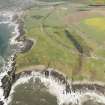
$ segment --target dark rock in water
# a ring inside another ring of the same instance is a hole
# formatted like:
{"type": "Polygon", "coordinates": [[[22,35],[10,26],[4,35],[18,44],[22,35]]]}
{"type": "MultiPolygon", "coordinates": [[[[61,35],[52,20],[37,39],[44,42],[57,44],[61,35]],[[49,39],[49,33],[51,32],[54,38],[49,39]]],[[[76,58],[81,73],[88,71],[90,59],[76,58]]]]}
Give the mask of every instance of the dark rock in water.
{"type": "Polygon", "coordinates": [[[12,15],[12,21],[14,22],[19,18],[17,14],[16,13],[13,17],[12,15]]]}
{"type": "Polygon", "coordinates": [[[18,18],[16,21],[17,25],[18,23],[20,27],[21,25],[22,30],[24,27],[24,21],[22,19],[18,18]]]}
{"type": "Polygon", "coordinates": [[[18,29],[20,33],[20,35],[24,35],[25,33],[24,27],[24,23],[25,22],[21,21],[19,23],[18,29]]]}
{"type": "MultiPolygon", "coordinates": [[[[11,57],[12,62],[11,66],[12,66],[10,70],[6,72],[8,73],[1,79],[2,84],[1,88],[2,87],[4,91],[3,96],[4,94],[4,98],[8,98],[11,88],[12,85],[14,81],[15,77],[15,68],[16,70],[15,65],[16,64],[15,59],[16,55],[12,56],[11,57]]],[[[1,103],[0,105],[2,105],[1,103]]]]}
{"type": "Polygon", "coordinates": [[[104,94],[105,94],[105,87],[103,86],[97,85],[99,84],[94,84],[95,89],[98,90],[104,94]]]}
{"type": "MultiPolygon", "coordinates": [[[[15,75],[16,67],[15,68],[16,62],[15,60],[16,56],[17,55],[13,55],[13,57],[12,55],[10,59],[12,62],[11,66],[12,67],[8,68],[10,66],[7,65],[8,70],[6,70],[7,72],[3,78],[1,79],[2,85],[3,86],[1,86],[4,91],[3,90],[4,93],[3,94],[5,99],[8,98],[9,95],[11,90],[12,85],[15,81],[17,79],[21,76],[19,75],[15,75]]],[[[18,39],[15,40],[20,41],[21,41],[19,44],[12,46],[16,48],[17,52],[21,52],[22,53],[27,51],[30,50],[33,44],[33,41],[31,40],[26,39],[24,35],[25,33],[24,26],[24,22],[21,18],[20,20],[18,15],[14,15],[12,18],[12,21],[16,23],[17,25],[18,23],[18,28],[17,26],[19,33],[20,31],[20,36],[16,38],[18,39]]],[[[0,105],[4,105],[5,104],[1,101],[0,100],[0,105]]],[[[27,72],[29,76],[31,72],[28,73],[29,72],[27,72]]],[[[9,61],[8,63],[10,63],[9,61]]]]}
{"type": "Polygon", "coordinates": [[[24,41],[24,48],[20,51],[25,52],[26,52],[31,49],[32,45],[33,45],[33,41],[32,40],[28,40],[28,39],[24,41]]]}
{"type": "Polygon", "coordinates": [[[45,76],[48,77],[49,75],[49,71],[45,71],[45,76]]]}
{"type": "Polygon", "coordinates": [[[11,89],[12,83],[12,79],[7,75],[1,80],[3,85],[2,86],[4,91],[4,95],[6,99],[9,95],[11,89]]]}
{"type": "Polygon", "coordinates": [[[9,71],[8,74],[10,76],[11,80],[11,82],[13,82],[15,78],[15,66],[13,71],[9,71]]]}
{"type": "Polygon", "coordinates": [[[4,105],[4,102],[2,101],[0,101],[0,105],[4,105]]]}
{"type": "Polygon", "coordinates": [[[70,85],[68,83],[66,86],[66,93],[70,93],[71,92],[70,85]]]}
{"type": "Polygon", "coordinates": [[[66,80],[64,76],[61,74],[55,71],[51,71],[51,75],[58,79],[58,81],[59,79],[61,83],[62,82],[64,84],[66,84],[66,80]]]}
{"type": "Polygon", "coordinates": [[[26,52],[30,50],[33,44],[33,41],[28,39],[27,39],[23,41],[23,45],[21,46],[17,45],[17,49],[16,47],[17,51],[17,52],[22,53],[26,52]]]}
{"type": "MultiPolygon", "coordinates": [[[[68,104],[69,105],[74,105],[71,103],[68,104]]],[[[62,105],[67,105],[66,103],[62,105]]]]}
{"type": "Polygon", "coordinates": [[[18,85],[15,89],[15,93],[11,94],[13,96],[12,101],[8,104],[11,105],[58,105],[57,102],[57,98],[53,95],[49,93],[51,92],[48,92],[48,88],[41,82],[40,77],[39,79],[38,77],[34,79],[32,78],[27,82],[23,84],[18,85]]]}
{"type": "Polygon", "coordinates": [[[87,89],[93,91],[95,90],[104,94],[105,94],[105,87],[103,86],[101,86],[97,84],[72,84],[72,87],[73,91],[80,90],[82,91],[87,89]]]}
{"type": "Polygon", "coordinates": [[[21,17],[20,19],[18,15],[14,15],[12,19],[17,25],[18,23],[18,27],[17,27],[19,34],[15,40],[16,40],[21,43],[15,44],[11,47],[14,47],[15,48],[17,52],[21,53],[28,52],[26,51],[30,50],[31,46],[32,48],[33,42],[33,41],[28,39],[25,37],[25,33],[26,33],[24,29],[24,22],[21,17]]]}
{"type": "Polygon", "coordinates": [[[104,104],[92,101],[93,100],[89,100],[85,102],[81,105],[104,105],[104,104]]]}
{"type": "Polygon", "coordinates": [[[21,26],[19,27],[20,29],[19,28],[20,35],[24,35],[25,34],[25,30],[22,29],[21,26]]]}
{"type": "MultiPolygon", "coordinates": [[[[72,86],[71,88],[69,83],[67,78],[68,77],[66,77],[62,74],[56,71],[52,70],[45,69],[42,71],[37,71],[39,72],[47,78],[47,77],[51,76],[55,79],[60,83],[64,84],[66,88],[65,87],[65,92],[68,93],[72,92],[70,91],[75,91],[74,92],[78,90],[82,90],[83,91],[85,89],[91,90],[95,90],[95,88],[98,92],[103,93],[105,92],[105,87],[103,86],[102,86],[95,84],[72,84],[72,86]],[[72,87],[72,90],[71,89],[72,87]]],[[[15,75],[15,64],[14,62],[12,69],[12,71],[9,71],[8,74],[9,75],[7,75],[1,80],[3,84],[2,86],[4,90],[4,94],[5,98],[8,98],[11,88],[12,84],[18,80],[20,78],[24,76],[29,76],[31,75],[33,71],[27,71],[21,72],[15,75]]],[[[93,104],[95,103],[91,104],[86,104],[88,103],[82,105],[102,105],[100,104],[93,104]]],[[[40,79],[38,79],[40,78],[36,79],[36,83],[40,83],[40,79]]],[[[2,101],[1,103],[0,101],[0,105],[3,105],[2,101]]],[[[71,103],[67,105],[72,105],[71,103]]],[[[62,105],[66,105],[68,104],[64,104],[62,105]]],[[[30,85],[29,86],[30,88],[30,85]]]]}

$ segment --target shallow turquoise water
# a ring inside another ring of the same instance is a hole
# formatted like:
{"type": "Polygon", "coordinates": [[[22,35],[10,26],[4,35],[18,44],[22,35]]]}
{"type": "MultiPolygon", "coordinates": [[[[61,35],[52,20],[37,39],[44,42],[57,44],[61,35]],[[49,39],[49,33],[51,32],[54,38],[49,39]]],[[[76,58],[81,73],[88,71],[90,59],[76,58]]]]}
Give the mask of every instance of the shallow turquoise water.
{"type": "Polygon", "coordinates": [[[7,50],[11,50],[9,48],[9,40],[11,33],[9,29],[7,24],[0,24],[0,56],[4,57],[9,54],[9,51],[7,50]]]}
{"type": "MultiPolygon", "coordinates": [[[[46,87],[45,87],[38,79],[36,83],[32,83],[34,82],[32,80],[27,83],[19,85],[15,88],[15,91],[13,95],[13,98],[12,102],[8,105],[58,105],[57,102],[57,98],[49,93],[46,87]]],[[[12,50],[10,45],[9,44],[9,40],[12,35],[13,27],[9,27],[8,24],[0,24],[0,65],[4,64],[3,63],[3,59],[5,60],[7,59],[9,55],[11,55],[12,50]]],[[[21,7],[23,6],[27,6],[23,3],[24,1],[28,1],[30,0],[0,0],[0,9],[6,9],[10,8],[15,7],[16,10],[17,5],[21,7]],[[23,1],[22,4],[21,1],[23,1]]],[[[103,104],[97,103],[90,100],[86,102],[82,105],[105,105],[103,104]]],[[[44,0],[46,1],[55,1],[53,0],[44,0]]],[[[0,19],[1,22],[4,19],[0,19]]],[[[43,0],[39,0],[42,1],[43,1],[43,0]]],[[[59,1],[61,0],[56,0],[59,1]]],[[[70,103],[69,105],[71,105],[70,103]]]]}
{"type": "MultiPolygon", "coordinates": [[[[1,66],[8,57],[9,56],[10,56],[12,52],[10,44],[10,39],[13,35],[12,34],[13,30],[13,26],[10,26],[9,23],[6,24],[2,23],[4,24],[0,24],[0,64],[1,66]]],[[[4,21],[3,18],[0,18],[1,19],[0,22],[4,21]]]]}

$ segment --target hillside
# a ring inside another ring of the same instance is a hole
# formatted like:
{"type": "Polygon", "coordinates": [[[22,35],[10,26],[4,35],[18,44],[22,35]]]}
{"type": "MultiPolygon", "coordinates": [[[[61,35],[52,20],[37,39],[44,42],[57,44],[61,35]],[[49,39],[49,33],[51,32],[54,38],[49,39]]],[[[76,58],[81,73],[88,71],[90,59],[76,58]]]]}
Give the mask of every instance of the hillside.
{"type": "Polygon", "coordinates": [[[18,54],[17,61],[17,70],[20,71],[28,67],[32,68],[31,67],[39,65],[44,65],[47,67],[51,67],[59,70],[66,74],[69,77],[75,80],[92,80],[105,81],[105,63],[104,65],[105,57],[105,40],[104,42],[105,36],[105,13],[104,15],[105,8],[100,6],[99,8],[95,7],[93,8],[83,3],[72,3],[72,1],[69,5],[69,3],[64,3],[59,5],[41,6],[37,6],[25,11],[24,17],[26,33],[26,36],[31,39],[34,40],[34,45],[30,51],[23,54],[18,54]]]}

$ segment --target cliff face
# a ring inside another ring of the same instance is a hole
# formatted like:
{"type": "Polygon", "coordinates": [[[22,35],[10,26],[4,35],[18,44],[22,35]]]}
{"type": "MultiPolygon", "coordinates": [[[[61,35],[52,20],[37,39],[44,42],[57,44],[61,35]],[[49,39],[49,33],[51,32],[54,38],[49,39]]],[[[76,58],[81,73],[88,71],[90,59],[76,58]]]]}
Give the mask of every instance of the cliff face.
{"type": "Polygon", "coordinates": [[[2,83],[2,87],[4,91],[4,96],[6,99],[9,95],[9,93],[11,89],[11,87],[15,77],[15,73],[14,70],[15,72],[15,67],[13,67],[13,71],[8,72],[7,75],[6,74],[2,80],[1,79],[2,83]]]}
{"type": "Polygon", "coordinates": [[[15,24],[17,25],[15,26],[16,34],[15,32],[16,36],[14,37],[13,38],[13,43],[11,45],[16,51],[16,53],[12,55],[11,56],[8,61],[3,70],[1,74],[0,72],[0,78],[1,76],[0,81],[0,87],[2,94],[1,96],[0,94],[0,105],[4,105],[5,101],[8,97],[11,90],[11,88],[13,84],[15,81],[15,76],[16,66],[15,68],[16,60],[16,54],[19,53],[23,53],[29,51],[33,44],[33,41],[30,40],[25,37],[24,24],[23,20],[17,15],[17,14],[13,16],[11,21],[15,24]]]}
{"type": "Polygon", "coordinates": [[[6,66],[3,71],[4,74],[2,80],[1,78],[1,83],[2,83],[1,87],[3,91],[3,96],[1,97],[0,98],[4,97],[2,98],[4,99],[0,100],[0,105],[4,105],[4,102],[3,101],[7,98],[8,98],[11,88],[12,85],[14,81],[15,77],[15,73],[16,67],[15,69],[16,60],[15,62],[16,55],[15,54],[11,56],[9,60],[7,65],[6,66]]]}
{"type": "Polygon", "coordinates": [[[15,31],[16,29],[16,34],[15,32],[16,36],[14,38],[13,36],[13,41],[14,43],[12,45],[14,49],[15,47],[16,52],[19,53],[23,53],[28,51],[28,49],[29,51],[33,44],[33,41],[29,39],[27,39],[25,35],[26,35],[25,29],[24,26],[24,20],[20,17],[22,16],[19,17],[16,13],[12,18],[12,22],[16,24],[15,31]]]}

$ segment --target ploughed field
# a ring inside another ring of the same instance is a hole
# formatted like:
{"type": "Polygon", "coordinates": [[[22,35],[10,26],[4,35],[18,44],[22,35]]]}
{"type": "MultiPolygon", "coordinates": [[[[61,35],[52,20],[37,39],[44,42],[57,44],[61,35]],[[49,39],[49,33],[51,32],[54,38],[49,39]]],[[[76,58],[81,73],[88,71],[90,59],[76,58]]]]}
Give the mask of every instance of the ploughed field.
{"type": "MultiPolygon", "coordinates": [[[[83,79],[90,80],[105,81],[105,13],[105,9],[103,6],[95,7],[87,6],[87,4],[81,3],[65,3],[63,4],[58,5],[42,6],[37,6],[30,9],[26,10],[24,16],[23,15],[24,21],[24,27],[26,31],[26,37],[31,38],[34,42],[34,44],[31,50],[23,54],[18,54],[17,59],[17,70],[18,72],[25,69],[28,65],[29,68],[34,67],[37,65],[44,65],[47,67],[51,67],[55,69],[57,69],[64,73],[69,77],[75,80],[85,80],[83,79]]],[[[92,3],[94,0],[89,1],[92,3]]],[[[99,1],[98,0],[95,2],[97,3],[99,1]]],[[[103,0],[103,4],[105,1],[103,0]]]]}

